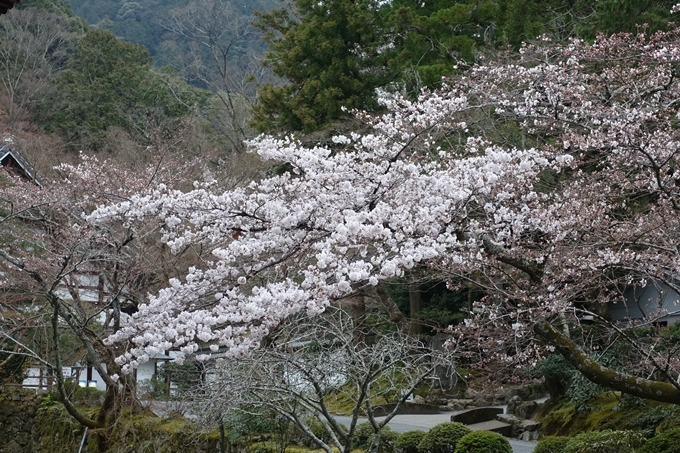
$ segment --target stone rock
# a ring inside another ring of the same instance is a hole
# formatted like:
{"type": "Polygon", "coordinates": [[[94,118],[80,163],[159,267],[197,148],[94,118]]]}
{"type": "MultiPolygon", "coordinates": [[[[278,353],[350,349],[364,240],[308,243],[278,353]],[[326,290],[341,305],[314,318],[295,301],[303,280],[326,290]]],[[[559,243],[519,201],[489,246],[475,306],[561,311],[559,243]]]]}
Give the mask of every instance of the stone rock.
{"type": "Polygon", "coordinates": [[[428,404],[437,405],[447,405],[448,401],[445,397],[441,389],[432,389],[428,394],[424,401],[428,404]]]}
{"type": "Polygon", "coordinates": [[[449,399],[447,403],[447,410],[461,410],[469,408],[474,405],[474,401],[471,399],[449,399]]]}
{"type": "Polygon", "coordinates": [[[495,395],[495,397],[493,399],[492,405],[505,405],[509,399],[510,398],[506,395],[495,395]]]}
{"type": "Polygon", "coordinates": [[[523,420],[519,422],[519,428],[523,430],[523,431],[538,432],[541,426],[541,424],[542,423],[531,420],[523,420]]]}
{"type": "Polygon", "coordinates": [[[474,397],[474,405],[478,407],[480,407],[492,405],[493,400],[493,396],[491,395],[485,394],[481,394],[474,397]]]}
{"type": "Polygon", "coordinates": [[[497,420],[502,422],[505,423],[513,425],[518,424],[521,422],[517,417],[511,414],[498,414],[496,417],[497,420]]]}
{"type": "Polygon", "coordinates": [[[517,395],[515,395],[511,397],[507,403],[507,407],[506,412],[508,414],[515,414],[516,406],[522,402],[521,398],[517,395]]]}
{"type": "Polygon", "coordinates": [[[499,405],[506,404],[509,399],[511,398],[512,394],[512,389],[508,388],[500,387],[493,392],[493,399],[494,403],[499,405]]]}
{"type": "Polygon", "coordinates": [[[425,399],[421,396],[419,395],[415,395],[413,398],[412,403],[415,404],[426,404],[426,403],[425,399]]]}
{"type": "Polygon", "coordinates": [[[500,414],[495,418],[499,421],[511,425],[511,437],[526,440],[537,440],[541,423],[531,420],[525,420],[519,419],[516,415],[508,414],[500,414]]]}
{"type": "Polygon", "coordinates": [[[538,404],[534,401],[528,401],[517,404],[515,408],[514,413],[518,418],[523,419],[529,419],[533,417],[537,413],[538,409],[538,404]]]}
{"type": "Polygon", "coordinates": [[[526,431],[521,434],[520,439],[524,441],[530,441],[537,440],[538,438],[538,432],[537,432],[526,431]]]}

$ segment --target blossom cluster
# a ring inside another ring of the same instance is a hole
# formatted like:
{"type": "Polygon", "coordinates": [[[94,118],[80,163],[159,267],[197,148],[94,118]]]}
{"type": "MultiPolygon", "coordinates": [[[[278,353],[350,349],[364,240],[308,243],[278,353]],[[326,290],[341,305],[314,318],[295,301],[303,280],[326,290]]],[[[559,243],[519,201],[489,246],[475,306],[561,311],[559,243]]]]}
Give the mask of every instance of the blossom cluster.
{"type": "Polygon", "coordinates": [[[237,355],[253,347],[286,317],[299,312],[319,313],[332,302],[421,266],[450,278],[474,280],[488,295],[467,321],[470,326],[483,324],[506,329],[510,343],[517,342],[512,360],[530,360],[534,350],[519,340],[532,338],[531,327],[536,321],[569,311],[586,298],[602,303],[621,297],[619,281],[634,282],[648,278],[666,280],[680,272],[678,247],[680,174],[677,163],[680,140],[677,124],[680,92],[675,70],[680,54],[678,30],[649,36],[616,35],[590,44],[574,41],[565,46],[524,47],[518,61],[487,63],[449,81],[440,91],[424,93],[416,100],[384,92],[380,98],[388,113],[378,116],[357,113],[367,130],[334,137],[328,144],[308,147],[293,137],[260,136],[247,145],[264,159],[286,164],[286,171],[237,189],[221,190],[216,184],[200,185],[186,193],[159,186],[130,197],[126,202],[101,206],[88,219],[95,224],[122,219],[133,228],[137,220],[151,216],[163,222],[163,239],[175,252],[198,246],[211,250],[211,257],[148,299],[125,327],[110,337],[108,342],[128,342],[132,346],[118,362],[129,369],[159,351],[177,347],[186,354],[224,348],[237,355]]]}

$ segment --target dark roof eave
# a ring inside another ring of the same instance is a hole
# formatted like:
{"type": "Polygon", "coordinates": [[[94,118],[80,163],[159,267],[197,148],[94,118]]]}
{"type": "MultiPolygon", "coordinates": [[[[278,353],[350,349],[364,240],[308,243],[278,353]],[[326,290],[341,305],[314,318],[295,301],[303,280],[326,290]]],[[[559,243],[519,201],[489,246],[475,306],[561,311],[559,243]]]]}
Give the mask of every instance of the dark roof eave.
{"type": "Polygon", "coordinates": [[[0,15],[7,13],[9,9],[13,8],[15,4],[19,3],[20,0],[0,0],[0,15]]]}

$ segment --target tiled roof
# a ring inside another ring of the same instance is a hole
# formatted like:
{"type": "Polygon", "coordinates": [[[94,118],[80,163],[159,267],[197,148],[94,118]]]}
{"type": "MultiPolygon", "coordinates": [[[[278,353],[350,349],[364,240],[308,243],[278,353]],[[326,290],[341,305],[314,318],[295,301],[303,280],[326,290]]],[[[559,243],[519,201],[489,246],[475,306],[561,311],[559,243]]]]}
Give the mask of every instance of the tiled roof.
{"type": "Polygon", "coordinates": [[[19,3],[20,0],[0,0],[0,15],[3,14],[7,13],[8,10],[12,8],[15,4],[19,3]]]}
{"type": "Polygon", "coordinates": [[[34,169],[18,151],[10,149],[7,145],[3,146],[0,146],[0,167],[8,166],[13,167],[18,167],[25,177],[31,180],[37,184],[41,185],[34,169]]]}

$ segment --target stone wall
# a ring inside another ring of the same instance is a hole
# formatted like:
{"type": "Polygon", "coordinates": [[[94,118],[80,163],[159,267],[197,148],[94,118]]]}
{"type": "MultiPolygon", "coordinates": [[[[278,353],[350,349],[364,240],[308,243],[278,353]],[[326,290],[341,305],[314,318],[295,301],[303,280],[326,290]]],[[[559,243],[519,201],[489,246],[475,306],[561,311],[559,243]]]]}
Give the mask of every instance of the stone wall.
{"type": "MultiPolygon", "coordinates": [[[[73,419],[54,395],[37,394],[33,391],[12,386],[0,386],[0,453],[76,453],[83,438],[84,428],[73,419]]],[[[219,434],[216,429],[199,435],[196,424],[179,416],[161,418],[148,411],[131,413],[125,409],[111,428],[103,430],[110,438],[109,453],[127,453],[132,452],[147,453],[214,453],[219,452],[219,434]]],[[[90,430],[86,439],[83,451],[87,453],[95,450],[97,430],[90,430]]],[[[83,408],[86,413],[95,413],[98,402],[83,408]]],[[[82,403],[86,394],[75,398],[82,403]]],[[[92,393],[93,389],[82,389],[82,391],[92,393]]]]}
{"type": "Polygon", "coordinates": [[[16,386],[0,386],[0,452],[5,453],[10,453],[29,452],[33,450],[34,426],[39,404],[39,399],[34,390],[30,390],[14,387],[16,386]]]}

